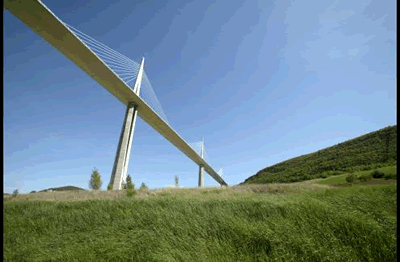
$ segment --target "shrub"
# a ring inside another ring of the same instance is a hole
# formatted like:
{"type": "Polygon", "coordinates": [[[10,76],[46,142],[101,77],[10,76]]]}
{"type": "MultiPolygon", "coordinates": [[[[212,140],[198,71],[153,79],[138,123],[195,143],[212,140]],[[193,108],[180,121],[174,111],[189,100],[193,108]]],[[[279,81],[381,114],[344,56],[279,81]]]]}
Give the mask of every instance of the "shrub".
{"type": "Polygon", "coordinates": [[[140,187],[140,190],[146,190],[149,188],[147,186],[143,181],[140,187]]]}
{"type": "Polygon", "coordinates": [[[29,193],[36,193],[36,191],[32,191],[29,193]]]}
{"type": "Polygon", "coordinates": [[[17,189],[16,188],[13,192],[13,196],[15,197],[19,194],[19,190],[17,189]]]}
{"type": "Polygon", "coordinates": [[[349,184],[350,183],[354,182],[355,178],[355,175],[351,174],[347,176],[346,175],[346,180],[349,184]]]}
{"type": "Polygon", "coordinates": [[[365,175],[367,174],[363,175],[358,178],[360,181],[364,181],[371,180],[372,176],[371,178],[371,175],[365,175]]]}
{"type": "Polygon", "coordinates": [[[134,196],[138,193],[137,192],[136,190],[132,188],[133,189],[128,189],[127,192],[127,196],[130,197],[134,196]]]}
{"type": "Polygon", "coordinates": [[[124,184],[124,189],[134,189],[134,184],[132,183],[132,179],[130,175],[128,175],[126,181],[125,186],[124,184]]]}
{"type": "Polygon", "coordinates": [[[392,179],[396,179],[397,181],[397,174],[388,174],[384,175],[384,177],[385,180],[392,179]]]}
{"type": "Polygon", "coordinates": [[[382,172],[377,170],[373,170],[375,171],[371,172],[371,176],[374,178],[382,178],[386,175],[382,172]]]}
{"type": "Polygon", "coordinates": [[[329,176],[325,173],[322,173],[320,177],[323,178],[327,178],[329,176]]]}
{"type": "Polygon", "coordinates": [[[107,188],[107,190],[112,190],[113,189],[113,185],[111,184],[109,184],[107,188]]]}
{"type": "Polygon", "coordinates": [[[135,189],[135,187],[133,183],[129,183],[128,185],[127,183],[127,189],[132,189],[130,190],[135,189]]]}

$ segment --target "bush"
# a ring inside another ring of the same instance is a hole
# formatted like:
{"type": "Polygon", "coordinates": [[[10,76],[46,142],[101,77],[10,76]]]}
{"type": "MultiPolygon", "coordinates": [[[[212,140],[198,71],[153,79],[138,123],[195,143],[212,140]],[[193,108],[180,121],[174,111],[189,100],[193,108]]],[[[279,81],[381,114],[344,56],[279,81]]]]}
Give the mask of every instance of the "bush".
{"type": "Polygon", "coordinates": [[[13,196],[15,197],[19,194],[19,190],[17,189],[16,188],[13,192],[13,196]]]}
{"type": "Polygon", "coordinates": [[[355,178],[355,175],[351,174],[347,176],[346,175],[346,180],[349,184],[350,183],[354,182],[355,178]]]}
{"type": "Polygon", "coordinates": [[[371,176],[374,178],[382,178],[386,175],[382,172],[377,170],[373,170],[375,171],[371,172],[371,176]]]}
{"type": "Polygon", "coordinates": [[[396,179],[397,181],[397,174],[388,174],[384,175],[384,177],[385,180],[392,179],[396,179]]]}
{"type": "Polygon", "coordinates": [[[371,175],[363,175],[358,178],[360,181],[364,181],[364,182],[368,180],[371,180],[372,179],[371,175]]]}
{"type": "Polygon", "coordinates": [[[140,190],[146,190],[149,188],[147,186],[143,181],[140,187],[140,190]]]}
{"type": "Polygon", "coordinates": [[[132,181],[132,179],[130,175],[128,175],[126,181],[126,183],[124,185],[124,189],[134,189],[134,185],[132,181]]]}
{"type": "Polygon", "coordinates": [[[133,189],[128,189],[127,192],[127,196],[130,197],[134,196],[138,193],[137,192],[136,190],[132,188],[133,189]]]}
{"type": "Polygon", "coordinates": [[[107,190],[112,190],[113,189],[113,185],[111,184],[109,184],[107,188],[107,190]]]}

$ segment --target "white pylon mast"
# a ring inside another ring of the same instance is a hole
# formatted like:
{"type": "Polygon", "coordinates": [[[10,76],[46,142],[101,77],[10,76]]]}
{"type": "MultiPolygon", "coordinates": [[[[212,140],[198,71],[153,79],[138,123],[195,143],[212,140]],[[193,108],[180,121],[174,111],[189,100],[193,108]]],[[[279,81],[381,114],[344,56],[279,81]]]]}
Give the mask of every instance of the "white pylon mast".
{"type": "MultiPolygon", "coordinates": [[[[199,169],[199,182],[198,186],[200,187],[204,187],[204,167],[200,166],[199,169]]],[[[201,157],[203,160],[204,156],[204,137],[202,137],[201,150],[201,157]]]]}
{"type": "MultiPolygon", "coordinates": [[[[130,101],[127,106],[124,122],[122,128],[118,147],[111,177],[110,182],[113,190],[121,190],[123,181],[126,181],[126,174],[128,169],[130,153],[137,114],[138,112],[136,103],[130,101]]],[[[140,90],[141,82],[143,74],[144,58],[143,58],[133,90],[138,95],[140,90]]]]}
{"type": "MultiPolygon", "coordinates": [[[[132,143],[135,124],[137,117],[137,109],[135,105],[135,107],[132,126],[129,138],[127,152],[124,164],[124,168],[123,172],[122,181],[120,182],[124,181],[126,182],[127,173],[129,162],[130,155],[132,143]]],[[[139,97],[141,85],[143,73],[144,65],[144,58],[143,56],[142,60],[138,74],[133,90],[139,97]]]]}

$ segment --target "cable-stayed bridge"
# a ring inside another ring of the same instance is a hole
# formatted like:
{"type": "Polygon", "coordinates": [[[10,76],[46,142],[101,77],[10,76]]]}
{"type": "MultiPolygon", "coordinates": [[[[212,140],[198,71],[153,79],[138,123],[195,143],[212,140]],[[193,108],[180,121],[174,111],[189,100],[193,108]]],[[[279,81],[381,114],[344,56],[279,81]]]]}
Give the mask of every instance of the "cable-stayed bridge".
{"type": "MultiPolygon", "coordinates": [[[[189,144],[197,154],[203,158],[206,162],[209,162],[209,158],[206,151],[205,147],[204,138],[201,141],[192,143],[189,144]]],[[[199,177],[199,187],[204,187],[204,175],[201,171],[201,169],[200,168],[199,177]]],[[[223,177],[223,170],[221,167],[217,173],[222,179],[223,177]]]]}
{"type": "Polygon", "coordinates": [[[171,127],[163,110],[155,94],[148,77],[144,70],[144,57],[140,64],[134,61],[92,38],[75,28],[63,22],[56,16],[39,0],[4,0],[4,8],[11,13],[90,76],[120,101],[127,106],[124,122],[122,128],[115,160],[110,182],[114,190],[121,189],[121,183],[126,178],[133,135],[137,116],[141,118],[197,164],[199,168],[199,186],[204,186],[204,170],[221,185],[227,185],[220,175],[204,160],[203,153],[199,154],[171,127]]]}

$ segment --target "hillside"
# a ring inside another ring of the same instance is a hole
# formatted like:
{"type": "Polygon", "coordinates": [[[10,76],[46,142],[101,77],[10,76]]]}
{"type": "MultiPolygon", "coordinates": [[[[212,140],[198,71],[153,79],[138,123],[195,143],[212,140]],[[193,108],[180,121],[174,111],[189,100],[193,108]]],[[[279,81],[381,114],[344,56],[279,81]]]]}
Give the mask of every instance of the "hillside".
{"type": "Polygon", "coordinates": [[[85,189],[73,186],[66,186],[62,187],[54,188],[45,189],[37,192],[46,192],[51,190],[52,191],[85,191],[85,189]]]}
{"type": "Polygon", "coordinates": [[[397,157],[397,125],[378,130],[313,153],[296,157],[263,169],[247,179],[242,184],[256,184],[296,182],[318,178],[322,178],[347,172],[351,172],[365,170],[369,170],[385,166],[396,165],[397,157]]]}

